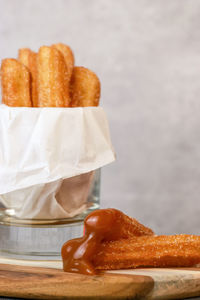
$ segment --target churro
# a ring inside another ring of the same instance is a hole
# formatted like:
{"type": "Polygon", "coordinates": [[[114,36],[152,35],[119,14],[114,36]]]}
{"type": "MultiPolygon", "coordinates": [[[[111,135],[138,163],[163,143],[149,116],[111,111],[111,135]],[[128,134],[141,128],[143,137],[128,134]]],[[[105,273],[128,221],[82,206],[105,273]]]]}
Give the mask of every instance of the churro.
{"type": "Polygon", "coordinates": [[[70,85],[71,106],[73,107],[78,106],[83,106],[81,107],[90,106],[98,106],[99,102],[100,94],[100,82],[98,78],[95,73],[94,73],[88,69],[83,67],[74,67],[72,74],[70,85]]]}
{"type": "Polygon", "coordinates": [[[63,56],[60,51],[53,47],[42,46],[39,50],[38,55],[38,107],[65,107],[69,106],[70,102],[69,91],[69,83],[68,81],[69,75],[65,61],[63,56]]]}
{"type": "Polygon", "coordinates": [[[87,217],[84,222],[86,235],[88,231],[100,231],[96,234],[101,234],[102,241],[109,240],[123,239],[127,239],[134,236],[153,235],[153,231],[149,228],[138,222],[137,220],[126,215],[119,210],[112,208],[108,208],[110,209],[105,209],[97,210],[93,212],[87,217]]]}
{"type": "MultiPolygon", "coordinates": [[[[77,107],[98,106],[100,97],[100,82],[95,73],[84,67],[74,67],[74,54],[69,46],[61,43],[56,43],[49,47],[45,46],[40,47],[38,54],[27,48],[19,48],[18,59],[21,64],[28,68],[23,71],[21,66],[21,76],[16,75],[16,66],[12,63],[15,70],[14,72],[9,71],[10,75],[3,75],[2,83],[4,95],[4,100],[3,101],[9,105],[19,106],[50,107],[77,107]],[[13,84],[19,82],[19,77],[24,77],[24,82],[21,86],[21,90],[16,92],[14,95],[8,97],[16,100],[9,100],[10,104],[7,102],[8,95],[11,95],[15,90],[15,88],[8,91],[10,89],[10,85],[6,83],[5,76],[9,77],[9,81],[11,81],[11,74],[15,75],[17,78],[12,80],[13,84]],[[18,100],[18,94],[22,95],[22,86],[24,86],[24,96],[29,90],[29,95],[25,102],[18,100]],[[27,71],[29,71],[29,75],[28,77],[27,71]]],[[[11,59],[12,62],[17,60],[11,59]]],[[[3,69],[1,73],[5,73],[3,69]]]]}
{"type": "Polygon", "coordinates": [[[169,236],[165,235],[158,236],[154,235],[151,229],[147,228],[142,228],[140,223],[117,210],[113,209],[104,209],[92,213],[87,216],[84,222],[85,228],[85,235],[81,238],[71,240],[65,243],[62,248],[63,267],[64,271],[80,273],[91,275],[97,274],[97,270],[106,270],[121,269],[143,267],[189,267],[194,266],[200,263],[200,236],[190,235],[173,235],[169,236]]]}
{"type": "Polygon", "coordinates": [[[101,243],[108,241],[121,239],[125,240],[135,236],[139,236],[146,235],[148,236],[153,234],[152,230],[146,227],[135,220],[125,215],[121,211],[114,209],[103,209],[92,212],[84,221],[85,231],[85,235],[81,238],[74,239],[67,242],[63,245],[61,252],[63,260],[63,265],[64,271],[73,272],[77,272],[87,274],[95,274],[96,272],[92,262],[91,261],[92,257],[98,253],[101,243]]]}
{"type": "Polygon", "coordinates": [[[21,63],[15,59],[4,59],[3,61],[2,59],[1,69],[1,73],[2,95],[2,102],[7,105],[10,106],[25,106],[29,107],[32,106],[31,100],[30,85],[30,73],[26,66],[25,66],[21,63]]]}
{"type": "Polygon", "coordinates": [[[120,239],[115,241],[105,242],[101,244],[91,262],[96,269],[106,269],[110,270],[115,269],[121,269],[141,267],[190,267],[200,263],[200,236],[190,235],[173,235],[169,236],[165,235],[159,236],[150,236],[132,237],[128,239],[120,239]]]}
{"type": "Polygon", "coordinates": [[[69,77],[68,75],[68,80],[70,81],[74,65],[74,56],[72,51],[70,47],[64,44],[60,43],[56,44],[53,44],[52,47],[54,47],[62,53],[64,57],[66,65],[67,65],[68,73],[69,77]]]}
{"type": "Polygon", "coordinates": [[[31,74],[31,94],[33,106],[36,107],[38,106],[38,99],[37,80],[37,53],[34,52],[27,48],[21,48],[23,49],[19,49],[18,58],[20,62],[26,66],[29,70],[31,74]]]}

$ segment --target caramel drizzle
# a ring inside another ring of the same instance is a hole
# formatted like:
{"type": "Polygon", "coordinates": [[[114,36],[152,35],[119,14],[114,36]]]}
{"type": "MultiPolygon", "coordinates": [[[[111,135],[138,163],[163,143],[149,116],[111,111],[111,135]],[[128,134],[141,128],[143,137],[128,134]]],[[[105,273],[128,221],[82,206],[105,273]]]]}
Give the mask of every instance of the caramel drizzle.
{"type": "Polygon", "coordinates": [[[120,238],[121,232],[121,220],[123,214],[119,211],[115,209],[101,209],[94,212],[87,216],[84,222],[85,230],[85,234],[83,237],[74,239],[69,241],[64,244],[61,251],[63,262],[63,267],[64,271],[68,272],[85,274],[89,275],[93,275],[98,274],[94,267],[92,263],[92,259],[94,255],[99,249],[100,245],[103,241],[116,240],[120,238]]]}

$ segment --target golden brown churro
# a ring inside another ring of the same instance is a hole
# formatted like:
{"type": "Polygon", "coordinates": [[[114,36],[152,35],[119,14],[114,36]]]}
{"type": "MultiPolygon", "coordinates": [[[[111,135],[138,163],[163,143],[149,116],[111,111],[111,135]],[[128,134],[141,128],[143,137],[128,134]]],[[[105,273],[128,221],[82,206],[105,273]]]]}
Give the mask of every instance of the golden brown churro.
{"type": "Polygon", "coordinates": [[[30,61],[29,63],[30,58],[30,54],[32,51],[30,49],[26,48],[22,48],[18,50],[18,57],[19,61],[23,64],[28,68],[29,68],[29,67],[30,61]]]}
{"type": "Polygon", "coordinates": [[[37,53],[34,52],[27,48],[21,48],[23,49],[19,49],[19,52],[18,57],[20,62],[26,66],[29,70],[31,74],[31,93],[33,106],[36,107],[38,106],[38,99],[37,80],[37,53]]]}
{"type": "Polygon", "coordinates": [[[94,73],[88,69],[83,67],[74,67],[71,79],[70,86],[71,105],[72,107],[79,106],[98,106],[99,102],[100,94],[100,82],[98,78],[95,73],[94,73]]]}
{"type": "Polygon", "coordinates": [[[171,236],[163,235],[161,236],[150,236],[132,237],[128,239],[118,239],[120,240],[102,243],[92,260],[92,262],[96,269],[106,269],[110,270],[115,269],[121,269],[141,267],[190,267],[200,263],[200,236],[188,235],[173,235],[171,236]]]}
{"type": "MultiPolygon", "coordinates": [[[[27,48],[19,48],[18,59],[21,64],[26,67],[23,71],[21,66],[21,73],[20,78],[24,76],[25,81],[21,86],[21,90],[17,92],[13,96],[14,86],[8,91],[10,85],[5,83],[8,76],[8,74],[4,75],[4,70],[2,70],[2,93],[6,92],[5,96],[3,94],[4,104],[10,93],[12,99],[16,98],[17,100],[12,100],[9,105],[13,105],[18,106],[23,104],[23,106],[46,107],[55,107],[98,106],[100,95],[100,82],[95,73],[84,67],[74,67],[74,56],[70,47],[61,43],[57,43],[49,47],[45,46],[40,47],[38,54],[27,48]],[[27,97],[26,102],[18,99],[18,93],[21,94],[22,86],[24,86],[24,93],[29,91],[29,97],[27,97]],[[27,71],[29,71],[29,79],[27,79],[27,71]],[[32,104],[30,106],[30,100],[32,104]]],[[[10,72],[9,82],[12,74],[16,77],[16,66],[14,66],[15,72],[8,71],[10,72]]],[[[11,82],[15,83],[15,90],[17,82],[19,83],[19,78],[14,79],[14,76],[11,82]]],[[[15,61],[17,60],[11,59],[9,61],[15,61]]]]}
{"type": "MultiPolygon", "coordinates": [[[[113,215],[113,218],[111,222],[110,220],[110,226],[117,226],[118,235],[118,239],[126,239],[134,236],[153,235],[153,231],[149,228],[138,222],[137,220],[126,215],[119,210],[115,209],[111,208],[113,209],[104,209],[94,212],[93,215],[98,214],[98,217],[102,219],[105,224],[107,216],[106,215],[108,212],[113,215]],[[101,216],[102,213],[102,218],[101,216]]],[[[110,235],[114,235],[110,232],[110,227],[109,229],[109,241],[110,239],[110,235]]],[[[89,216],[87,220],[87,217],[86,219],[86,223],[89,218],[89,216]]]]}
{"type": "Polygon", "coordinates": [[[77,272],[87,274],[95,274],[95,270],[91,260],[98,251],[102,242],[113,240],[123,239],[127,239],[134,236],[149,235],[153,234],[152,230],[144,226],[135,220],[125,215],[121,211],[114,209],[101,209],[93,212],[87,216],[84,222],[85,230],[85,235],[81,238],[74,239],[65,243],[63,246],[61,251],[63,260],[63,265],[64,271],[73,272],[77,272]]]}
{"type": "Polygon", "coordinates": [[[65,107],[69,106],[70,102],[69,91],[69,85],[68,80],[69,74],[65,63],[64,58],[60,51],[53,47],[42,46],[39,50],[38,57],[38,106],[43,107],[65,107]]]}
{"type": "Polygon", "coordinates": [[[52,47],[54,47],[61,52],[64,57],[66,65],[67,65],[68,72],[69,76],[68,80],[70,81],[74,65],[74,56],[72,51],[70,47],[64,44],[60,43],[56,44],[53,44],[52,47]]]}
{"type": "Polygon", "coordinates": [[[175,235],[169,236],[165,235],[159,236],[153,235],[153,231],[146,227],[142,228],[140,224],[134,219],[130,218],[119,211],[114,209],[104,209],[93,212],[87,216],[84,222],[85,228],[85,235],[81,238],[71,240],[65,243],[62,248],[63,268],[65,272],[73,272],[91,275],[97,274],[97,270],[106,270],[121,269],[141,267],[190,267],[200,263],[200,236],[190,235],[175,235]]]}
{"type": "Polygon", "coordinates": [[[30,87],[30,73],[26,66],[25,66],[16,60],[14,59],[4,59],[3,61],[2,59],[1,69],[1,73],[2,95],[2,102],[7,105],[10,106],[25,106],[29,107],[32,106],[31,100],[30,87]]]}

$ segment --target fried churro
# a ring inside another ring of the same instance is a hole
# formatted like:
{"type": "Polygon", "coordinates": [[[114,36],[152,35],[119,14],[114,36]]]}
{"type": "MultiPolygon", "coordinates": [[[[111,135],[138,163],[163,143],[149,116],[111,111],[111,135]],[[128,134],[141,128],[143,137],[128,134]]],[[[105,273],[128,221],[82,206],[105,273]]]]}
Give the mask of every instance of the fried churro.
{"type": "MultiPolygon", "coordinates": [[[[60,43],[56,43],[49,47],[45,46],[40,47],[38,54],[27,48],[19,48],[18,57],[19,62],[27,68],[24,72],[21,66],[21,75],[12,82],[19,83],[19,78],[24,77],[25,81],[21,86],[20,94],[23,86],[24,86],[24,92],[29,91],[29,96],[23,106],[46,107],[75,107],[79,106],[83,107],[92,106],[98,106],[100,95],[100,82],[95,73],[84,67],[74,67],[74,56],[71,48],[67,45],[60,43]],[[27,71],[29,71],[29,80],[27,75],[27,71]],[[32,105],[29,104],[31,100],[32,105]]],[[[5,83],[8,76],[8,74],[5,75],[2,69],[2,79],[3,93],[6,89],[7,95],[4,95],[4,102],[7,97],[8,93],[13,94],[13,87],[10,92],[5,86],[11,86],[5,83]]],[[[16,104],[24,101],[18,99],[17,101],[12,100],[10,105],[21,106],[16,104]]],[[[14,72],[10,72],[16,74],[16,68],[13,63],[14,72]]],[[[16,92],[15,96],[17,100],[18,96],[16,92]]],[[[11,99],[14,99],[14,95],[12,95],[11,99]]]]}
{"type": "Polygon", "coordinates": [[[26,66],[25,66],[21,63],[15,59],[4,59],[3,61],[2,59],[1,69],[1,73],[2,95],[2,102],[7,105],[10,106],[25,106],[29,107],[32,106],[31,100],[30,85],[30,73],[26,66]]]}
{"type": "Polygon", "coordinates": [[[65,107],[69,106],[70,102],[69,91],[69,83],[68,81],[69,75],[65,61],[63,56],[60,51],[53,47],[42,46],[39,50],[38,55],[38,106],[43,107],[65,107]]]}
{"type": "Polygon", "coordinates": [[[173,235],[169,236],[165,235],[159,236],[150,236],[132,237],[128,239],[120,239],[115,241],[105,242],[101,244],[91,262],[96,269],[103,269],[107,270],[132,268],[143,267],[190,267],[200,263],[200,236],[190,235],[173,235]]]}
{"type": "Polygon", "coordinates": [[[64,44],[60,43],[56,44],[53,44],[52,47],[54,47],[62,53],[64,57],[66,65],[67,65],[68,73],[69,77],[68,75],[68,80],[70,81],[74,65],[74,56],[72,51],[70,47],[64,44]]]}
{"type": "Polygon", "coordinates": [[[86,106],[98,106],[99,102],[100,94],[100,82],[98,78],[95,73],[94,73],[88,69],[83,67],[74,67],[71,79],[70,86],[71,105],[72,107],[79,106],[85,107],[86,106]]]}
{"type": "Polygon", "coordinates": [[[61,252],[62,254],[64,271],[74,272],[78,272],[86,274],[95,274],[96,272],[94,267],[91,261],[92,257],[97,253],[101,243],[106,241],[122,239],[128,239],[133,236],[152,235],[153,231],[141,224],[135,220],[125,215],[118,210],[114,209],[103,209],[92,212],[84,221],[85,230],[85,234],[83,238],[79,238],[69,241],[63,245],[61,252]]]}
{"type": "Polygon", "coordinates": [[[94,212],[87,216],[84,222],[85,228],[85,235],[81,238],[71,240],[65,243],[62,248],[63,267],[64,271],[81,273],[91,275],[97,274],[97,270],[106,270],[121,269],[143,267],[190,267],[200,263],[200,236],[190,235],[173,235],[169,236],[165,235],[158,236],[154,235],[151,229],[144,227],[134,219],[130,218],[119,211],[114,209],[105,209],[94,212]]]}
{"type": "Polygon", "coordinates": [[[95,232],[99,230],[103,241],[107,240],[126,239],[135,236],[152,235],[154,234],[152,230],[137,221],[137,220],[126,215],[119,210],[112,208],[108,208],[110,209],[105,209],[97,210],[91,213],[84,221],[86,235],[88,231],[95,231],[95,232]]]}
{"type": "Polygon", "coordinates": [[[38,98],[37,79],[37,53],[34,52],[27,48],[21,48],[23,49],[19,49],[18,58],[20,62],[26,66],[29,70],[31,74],[31,93],[33,106],[36,107],[38,106],[38,98]]]}

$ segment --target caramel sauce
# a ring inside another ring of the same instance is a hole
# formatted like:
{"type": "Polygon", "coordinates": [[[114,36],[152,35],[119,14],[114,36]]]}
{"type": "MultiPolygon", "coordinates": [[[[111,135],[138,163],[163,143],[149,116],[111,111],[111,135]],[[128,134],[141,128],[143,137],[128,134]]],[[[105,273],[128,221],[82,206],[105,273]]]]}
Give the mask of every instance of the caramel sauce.
{"type": "Polygon", "coordinates": [[[103,241],[116,240],[120,238],[121,230],[121,220],[122,214],[119,210],[113,209],[101,209],[93,212],[86,217],[84,221],[85,235],[82,237],[67,241],[63,246],[61,252],[62,257],[63,261],[63,268],[65,272],[81,273],[82,274],[93,275],[97,274],[97,272],[92,264],[92,259],[93,255],[97,252],[101,242],[103,241]]]}

